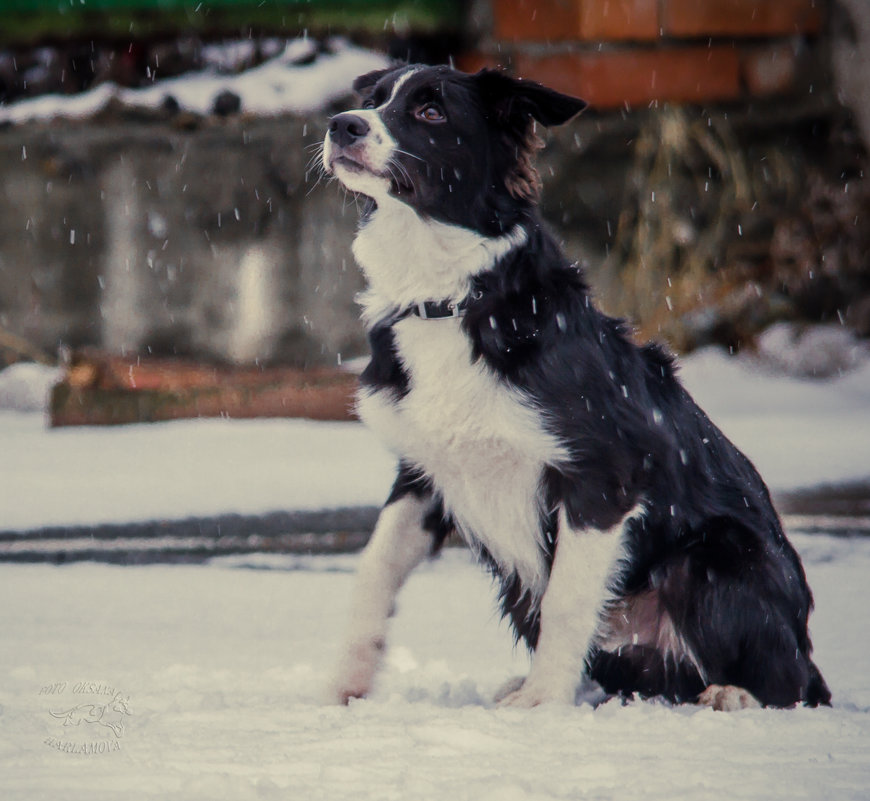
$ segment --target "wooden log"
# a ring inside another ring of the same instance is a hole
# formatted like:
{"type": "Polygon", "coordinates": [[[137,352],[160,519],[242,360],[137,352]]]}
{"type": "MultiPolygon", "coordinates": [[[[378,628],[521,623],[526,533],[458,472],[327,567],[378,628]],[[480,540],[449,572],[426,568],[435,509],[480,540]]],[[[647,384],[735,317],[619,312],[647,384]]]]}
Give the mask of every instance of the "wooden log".
{"type": "Polygon", "coordinates": [[[225,417],[234,418],[299,417],[320,420],[354,420],[353,401],[358,379],[353,373],[339,369],[321,368],[309,369],[211,366],[167,359],[132,359],[90,352],[80,352],[71,356],[64,380],[53,389],[50,407],[51,426],[110,425],[192,418],[225,417]]]}

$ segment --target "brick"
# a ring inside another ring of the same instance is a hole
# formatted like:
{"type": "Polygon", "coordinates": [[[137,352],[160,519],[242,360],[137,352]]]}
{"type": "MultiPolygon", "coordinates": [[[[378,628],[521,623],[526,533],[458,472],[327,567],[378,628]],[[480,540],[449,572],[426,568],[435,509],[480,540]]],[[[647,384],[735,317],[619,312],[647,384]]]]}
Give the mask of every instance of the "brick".
{"type": "Polygon", "coordinates": [[[796,60],[793,48],[786,45],[747,50],[742,57],[742,70],[744,82],[749,93],[755,95],[771,95],[788,93],[794,89],[796,73],[796,60]]]}
{"type": "Polygon", "coordinates": [[[590,41],[628,40],[645,41],[656,39],[659,35],[659,0],[493,0],[495,38],[510,41],[564,41],[576,39],[590,41]]]}
{"type": "Polygon", "coordinates": [[[660,32],[659,9],[659,0],[583,0],[580,10],[579,23],[579,38],[589,41],[646,41],[658,39],[660,32]]]}
{"type": "Polygon", "coordinates": [[[512,41],[562,41],[576,38],[579,32],[580,6],[579,0],[493,0],[494,26],[494,34],[497,39],[512,41]]]}
{"type": "Polygon", "coordinates": [[[455,65],[457,69],[469,73],[475,73],[484,68],[492,68],[509,70],[512,64],[512,58],[506,53],[498,57],[475,50],[464,52],[458,55],[455,60],[455,65]]]}
{"type": "Polygon", "coordinates": [[[601,53],[570,53],[538,57],[520,53],[515,58],[515,74],[535,80],[567,93],[583,97],[594,107],[602,109],[630,105],[646,105],[653,101],[684,103],[698,103],[733,100],[740,96],[741,79],[739,53],[732,46],[667,48],[648,50],[620,50],[601,53]]]}
{"type": "Polygon", "coordinates": [[[534,56],[523,53],[517,53],[514,59],[514,73],[521,77],[539,82],[559,91],[586,99],[584,83],[582,79],[583,57],[575,53],[544,56],[534,56]]]}
{"type": "Polygon", "coordinates": [[[758,37],[804,33],[817,33],[822,25],[821,0],[663,0],[662,21],[663,34],[671,36],[682,37],[736,36],[758,37]]]}

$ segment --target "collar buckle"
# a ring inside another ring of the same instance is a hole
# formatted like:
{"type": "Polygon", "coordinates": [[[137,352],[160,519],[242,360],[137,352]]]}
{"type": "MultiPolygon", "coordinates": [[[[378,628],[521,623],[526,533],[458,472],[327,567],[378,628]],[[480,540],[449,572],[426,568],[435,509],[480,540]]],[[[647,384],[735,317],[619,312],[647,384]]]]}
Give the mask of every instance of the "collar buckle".
{"type": "Polygon", "coordinates": [[[463,300],[458,302],[451,301],[426,301],[415,304],[411,307],[411,313],[424,320],[458,318],[465,315],[467,307],[467,301],[463,300]]]}

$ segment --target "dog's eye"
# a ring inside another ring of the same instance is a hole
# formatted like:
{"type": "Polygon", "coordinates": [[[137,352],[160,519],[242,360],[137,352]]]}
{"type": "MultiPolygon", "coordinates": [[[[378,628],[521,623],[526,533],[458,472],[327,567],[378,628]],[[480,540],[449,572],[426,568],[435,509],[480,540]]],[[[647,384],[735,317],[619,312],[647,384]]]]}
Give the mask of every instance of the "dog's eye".
{"type": "Polygon", "coordinates": [[[417,109],[415,116],[419,119],[428,122],[443,122],[446,118],[440,107],[434,103],[429,103],[417,109]]]}
{"type": "Polygon", "coordinates": [[[368,110],[376,108],[375,102],[373,98],[368,98],[362,103],[361,108],[368,110]]]}

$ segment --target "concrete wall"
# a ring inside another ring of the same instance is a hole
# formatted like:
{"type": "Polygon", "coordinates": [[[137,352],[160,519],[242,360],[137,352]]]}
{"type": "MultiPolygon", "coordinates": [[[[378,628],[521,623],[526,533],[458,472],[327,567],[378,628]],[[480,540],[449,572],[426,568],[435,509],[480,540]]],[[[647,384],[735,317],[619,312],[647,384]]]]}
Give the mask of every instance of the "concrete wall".
{"type": "MultiPolygon", "coordinates": [[[[117,111],[87,123],[32,124],[0,130],[0,366],[11,357],[3,332],[22,337],[53,355],[60,345],[97,347],[110,352],[184,356],[221,362],[332,365],[367,351],[354,297],[363,281],[349,251],[359,217],[353,199],[311,170],[328,115],[305,118],[131,119],[117,111]]],[[[870,182],[864,178],[864,157],[848,118],[827,87],[801,97],[768,98],[761,104],[590,112],[549,136],[540,163],[544,186],[542,212],[573,258],[583,262],[602,306],[639,324],[642,335],[666,339],[679,350],[712,342],[740,347],[777,319],[841,321],[870,336],[870,228],[870,182]]]]}
{"type": "Polygon", "coordinates": [[[93,345],[115,352],[178,354],[240,363],[277,361],[298,364],[335,364],[340,354],[350,357],[365,350],[353,297],[362,285],[348,248],[357,224],[357,211],[335,186],[306,181],[306,168],[325,127],[326,116],[307,119],[205,121],[192,131],[164,122],[120,121],[13,128],[0,132],[0,327],[53,353],[59,345],[93,345]]]}

